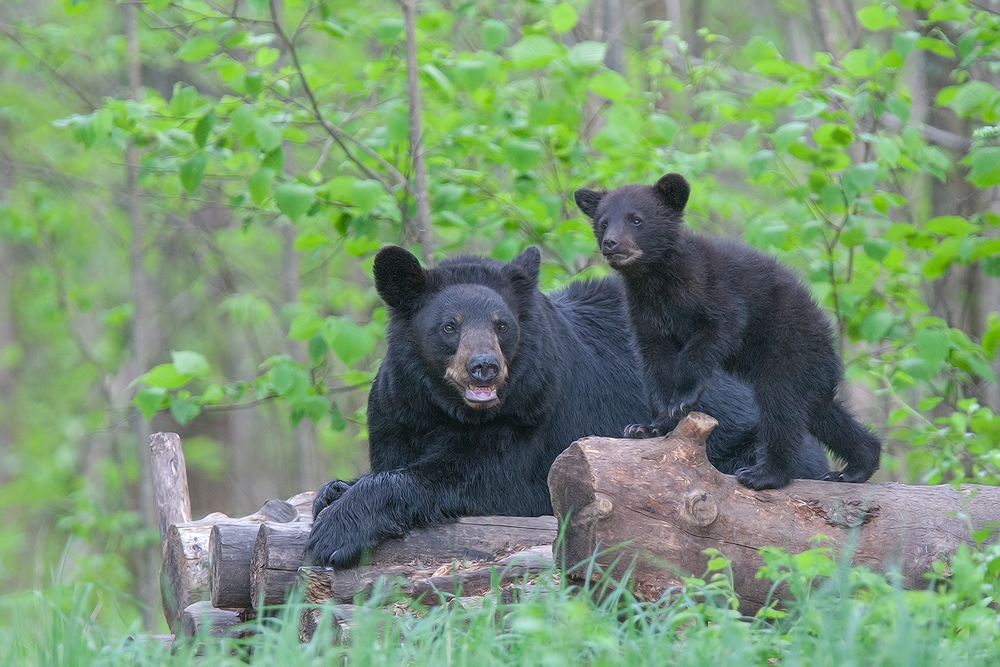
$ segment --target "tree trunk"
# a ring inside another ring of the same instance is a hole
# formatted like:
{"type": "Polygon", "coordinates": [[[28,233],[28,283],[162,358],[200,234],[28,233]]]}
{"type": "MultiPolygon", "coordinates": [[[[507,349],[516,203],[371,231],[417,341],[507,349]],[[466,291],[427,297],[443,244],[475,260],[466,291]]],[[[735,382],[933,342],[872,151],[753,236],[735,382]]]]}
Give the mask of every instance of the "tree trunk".
{"type": "MultiPolygon", "coordinates": [[[[403,537],[384,541],[373,550],[368,562],[373,566],[411,566],[416,563],[438,565],[456,558],[468,558],[490,562],[529,546],[550,545],[556,537],[557,525],[553,516],[537,517],[464,517],[453,523],[413,530],[403,537]]],[[[257,535],[251,570],[251,605],[273,605],[283,602],[288,591],[296,584],[299,568],[305,564],[304,553],[311,527],[302,523],[280,525],[264,524],[257,535]]]]}
{"type": "Polygon", "coordinates": [[[417,242],[421,247],[422,258],[426,267],[433,267],[433,239],[431,230],[429,198],[422,138],[422,112],[420,104],[419,83],[419,71],[417,62],[415,24],[418,0],[401,0],[406,34],[406,52],[407,84],[409,111],[409,141],[413,172],[413,194],[416,211],[413,218],[404,215],[404,235],[406,244],[417,242]]]}
{"type": "Polygon", "coordinates": [[[767,601],[770,584],[754,577],[763,562],[758,549],[775,545],[795,554],[810,549],[821,534],[836,552],[851,552],[852,562],[880,571],[898,566],[906,588],[917,589],[928,585],[923,577],[935,560],[948,556],[960,544],[974,544],[970,533],[1000,518],[1000,487],[964,486],[959,490],[949,486],[920,487],[895,484],[853,484],[798,480],[782,490],[753,491],[712,467],[705,456],[705,440],[717,422],[703,413],[691,413],[665,438],[629,440],[591,437],[577,441],[555,460],[548,479],[556,516],[569,518],[565,536],[566,565],[587,564],[593,555],[601,568],[613,568],[614,575],[620,575],[635,562],[632,578],[637,594],[654,600],[670,587],[681,585],[683,574],[702,575],[709,558],[702,550],[716,548],[731,561],[734,586],[745,612],[753,612],[767,601]]]}

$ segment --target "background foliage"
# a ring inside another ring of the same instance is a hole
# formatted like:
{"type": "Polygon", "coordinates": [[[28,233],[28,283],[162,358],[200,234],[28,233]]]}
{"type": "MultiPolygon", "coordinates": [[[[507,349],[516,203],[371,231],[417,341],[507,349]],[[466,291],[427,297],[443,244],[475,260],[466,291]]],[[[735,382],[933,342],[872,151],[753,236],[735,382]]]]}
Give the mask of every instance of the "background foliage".
{"type": "MultiPolygon", "coordinates": [[[[110,623],[132,623],[139,606],[114,591],[129,591],[155,610],[148,546],[155,543],[141,444],[148,430],[178,430],[184,439],[197,515],[216,509],[235,514],[365,468],[364,395],[380,359],[386,316],[369,278],[373,253],[384,243],[418,244],[404,27],[399,4],[379,1],[273,0],[15,1],[0,5],[0,512],[0,591],[90,582],[115,601],[93,612],[110,623]]],[[[755,0],[735,11],[727,3],[637,0],[469,2],[425,0],[415,23],[433,258],[472,251],[507,260],[529,244],[543,248],[543,288],[605,273],[587,223],[571,202],[573,189],[651,181],[669,171],[681,171],[694,185],[687,221],[699,231],[744,239],[797,270],[834,321],[848,370],[850,402],[887,442],[880,480],[997,483],[1000,466],[1000,400],[995,373],[1000,336],[1000,210],[996,198],[1000,177],[1000,21],[993,4],[957,0],[755,0]]]]}

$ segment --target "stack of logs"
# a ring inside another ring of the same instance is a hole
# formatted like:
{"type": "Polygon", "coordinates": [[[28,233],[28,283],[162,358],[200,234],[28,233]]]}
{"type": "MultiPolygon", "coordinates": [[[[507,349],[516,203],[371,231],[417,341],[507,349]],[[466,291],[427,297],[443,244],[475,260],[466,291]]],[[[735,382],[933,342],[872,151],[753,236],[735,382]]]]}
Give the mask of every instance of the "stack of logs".
{"type": "Polygon", "coordinates": [[[414,530],[403,537],[384,541],[373,550],[365,565],[345,570],[304,565],[304,552],[311,526],[312,492],[301,493],[285,501],[270,500],[256,513],[236,519],[217,512],[192,522],[183,454],[177,434],[157,433],[150,440],[163,550],[161,589],[165,616],[174,634],[192,637],[203,631],[216,636],[238,631],[234,627],[257,616],[264,608],[280,604],[297,588],[307,606],[301,617],[300,635],[306,641],[315,630],[320,615],[318,604],[334,602],[334,624],[350,621],[356,595],[370,593],[380,579],[393,580],[399,594],[430,606],[459,594],[467,604],[491,590],[494,574],[501,586],[516,587],[527,575],[546,569],[552,562],[551,546],[558,528],[554,517],[465,517],[454,523],[414,530]]]}

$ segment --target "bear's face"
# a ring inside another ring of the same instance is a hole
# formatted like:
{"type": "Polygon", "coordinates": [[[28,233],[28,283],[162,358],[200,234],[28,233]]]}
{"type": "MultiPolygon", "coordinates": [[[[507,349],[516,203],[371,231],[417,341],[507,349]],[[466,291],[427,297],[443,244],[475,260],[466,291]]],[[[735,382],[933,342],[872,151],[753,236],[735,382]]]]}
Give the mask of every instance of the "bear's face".
{"type": "Polygon", "coordinates": [[[433,385],[442,390],[432,392],[431,400],[455,416],[471,411],[480,419],[488,419],[509,393],[509,380],[520,346],[524,314],[532,310],[534,300],[540,295],[537,284],[540,265],[540,252],[535,248],[529,248],[506,264],[480,258],[458,258],[444,262],[436,269],[424,270],[415,256],[402,248],[388,245],[377,253],[373,268],[377,291],[390,308],[389,345],[399,344],[396,353],[419,366],[433,385]]]}
{"type": "Polygon", "coordinates": [[[468,407],[478,410],[484,410],[499,404],[501,392],[509,371],[508,362],[516,356],[520,332],[517,315],[497,292],[483,285],[462,284],[450,286],[432,296],[429,302],[415,317],[414,323],[420,333],[420,353],[427,368],[433,372],[443,372],[443,379],[452,386],[468,407]]]}
{"type": "Polygon", "coordinates": [[[668,174],[652,186],[628,185],[609,192],[581,189],[576,191],[574,197],[581,210],[591,218],[598,246],[611,267],[621,271],[659,261],[671,251],[682,222],[682,213],[690,192],[688,182],[678,174],[668,174]]]}

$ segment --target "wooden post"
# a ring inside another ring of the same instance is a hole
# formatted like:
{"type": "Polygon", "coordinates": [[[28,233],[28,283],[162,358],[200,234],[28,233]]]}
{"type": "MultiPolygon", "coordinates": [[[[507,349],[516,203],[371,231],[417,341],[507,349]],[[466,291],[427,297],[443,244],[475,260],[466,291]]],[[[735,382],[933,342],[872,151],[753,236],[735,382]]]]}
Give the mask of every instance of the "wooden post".
{"type": "Polygon", "coordinates": [[[897,484],[853,484],[798,480],[782,490],[755,491],[740,485],[733,476],[718,472],[705,457],[705,440],[717,422],[707,415],[692,412],[665,438],[634,440],[590,437],[575,442],[556,459],[549,473],[549,485],[556,516],[569,517],[565,535],[566,564],[586,562],[597,552],[596,563],[607,569],[618,558],[613,574],[619,575],[634,562],[632,579],[636,592],[648,599],[655,599],[670,587],[681,585],[682,574],[702,575],[708,560],[703,549],[718,548],[731,562],[735,591],[741,596],[744,612],[753,612],[766,601],[771,583],[754,578],[762,563],[759,547],[779,546],[795,554],[810,549],[821,534],[838,554],[852,548],[852,562],[880,571],[893,566],[900,568],[905,588],[926,588],[924,576],[936,559],[947,557],[960,544],[972,544],[971,532],[1000,519],[1000,488],[984,486],[909,486],[897,484]]]}
{"type": "Polygon", "coordinates": [[[167,530],[171,524],[187,523],[191,521],[191,507],[184,456],[179,436],[173,433],[158,432],[150,436],[150,450],[154,489],[162,548],[166,549],[166,540],[167,530]]]}

